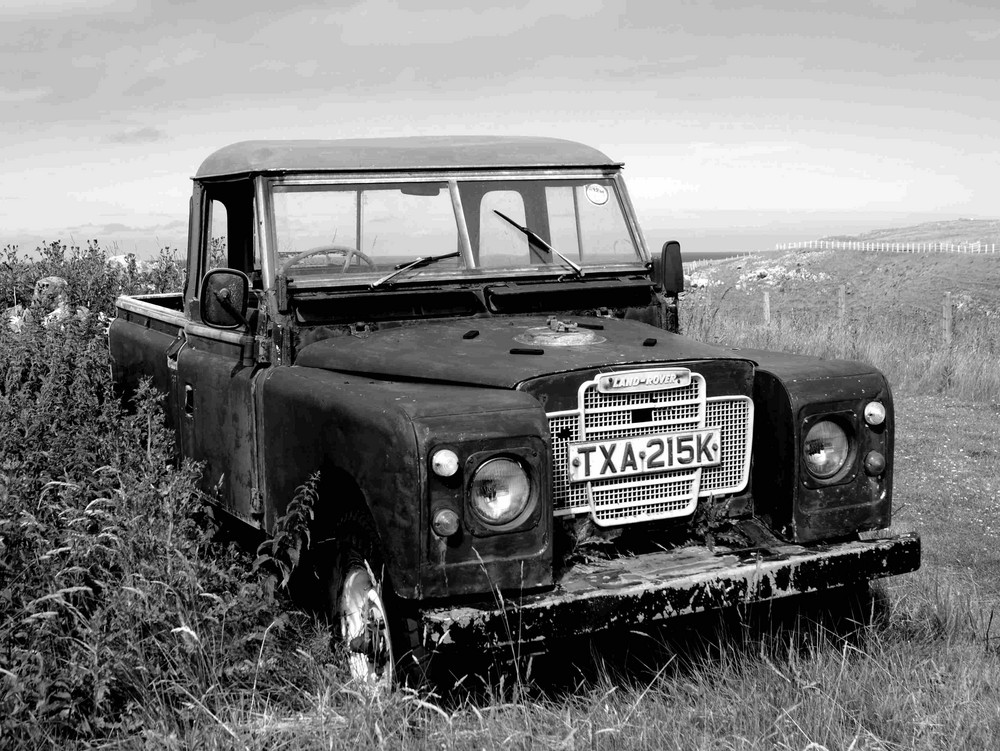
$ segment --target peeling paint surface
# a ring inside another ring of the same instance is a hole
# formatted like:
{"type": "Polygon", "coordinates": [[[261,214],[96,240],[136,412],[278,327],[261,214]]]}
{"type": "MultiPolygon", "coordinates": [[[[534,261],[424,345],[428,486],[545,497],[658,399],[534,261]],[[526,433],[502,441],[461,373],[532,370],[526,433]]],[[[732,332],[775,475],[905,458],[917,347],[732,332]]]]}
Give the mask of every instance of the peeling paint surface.
{"type": "MultiPolygon", "coordinates": [[[[422,613],[428,643],[441,645],[500,646],[518,641],[523,643],[658,620],[704,610],[783,597],[913,571],[919,567],[920,538],[912,533],[886,539],[805,546],[786,543],[773,538],[754,548],[740,550],[694,546],[624,559],[577,564],[566,573],[553,590],[517,598],[505,595],[501,605],[434,609],[422,613]]],[[[748,520],[754,527],[759,540],[760,526],[748,520]]]]}

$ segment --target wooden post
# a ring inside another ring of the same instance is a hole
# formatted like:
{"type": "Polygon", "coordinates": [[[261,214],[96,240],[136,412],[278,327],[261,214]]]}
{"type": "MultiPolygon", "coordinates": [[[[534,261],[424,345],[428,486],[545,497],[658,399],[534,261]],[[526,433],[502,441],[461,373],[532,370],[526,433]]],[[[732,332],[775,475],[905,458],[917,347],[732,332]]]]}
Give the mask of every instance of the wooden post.
{"type": "Polygon", "coordinates": [[[945,346],[950,348],[952,343],[952,312],[951,292],[946,292],[944,297],[943,308],[943,341],[945,346]]]}
{"type": "Polygon", "coordinates": [[[841,324],[844,323],[846,316],[846,285],[840,285],[838,289],[838,318],[841,324]]]}
{"type": "Polygon", "coordinates": [[[765,290],[764,295],[764,321],[766,325],[769,325],[771,320],[770,299],[769,292],[765,290]]]}

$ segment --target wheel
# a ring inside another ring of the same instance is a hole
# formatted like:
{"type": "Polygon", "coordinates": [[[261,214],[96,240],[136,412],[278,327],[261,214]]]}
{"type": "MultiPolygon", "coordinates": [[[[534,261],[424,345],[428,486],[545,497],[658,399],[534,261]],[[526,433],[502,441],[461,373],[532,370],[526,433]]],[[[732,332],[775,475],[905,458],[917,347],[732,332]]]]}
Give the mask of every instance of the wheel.
{"type": "Polygon", "coordinates": [[[353,680],[375,692],[387,691],[398,685],[423,685],[425,680],[425,652],[419,640],[418,623],[410,614],[404,602],[396,597],[384,572],[384,565],[373,523],[367,513],[356,512],[343,515],[337,525],[338,537],[319,540],[309,553],[305,569],[298,578],[297,588],[299,596],[331,624],[336,638],[345,646],[349,674],[353,680]]]}
{"type": "Polygon", "coordinates": [[[286,275],[289,268],[306,258],[316,255],[326,254],[345,255],[344,264],[340,271],[346,273],[353,258],[356,257],[374,270],[377,266],[372,259],[358,249],[349,246],[331,245],[325,245],[312,248],[297,254],[284,263],[280,272],[286,275]]]}
{"type": "Polygon", "coordinates": [[[351,565],[345,573],[338,604],[340,634],[348,650],[348,664],[352,679],[376,689],[390,689],[395,682],[395,661],[388,618],[379,583],[375,581],[367,562],[351,565]]]}
{"type": "Polygon", "coordinates": [[[862,582],[789,597],[786,602],[778,601],[770,608],[765,608],[761,611],[768,614],[769,620],[777,613],[783,614],[776,621],[796,632],[815,633],[817,629],[826,636],[839,643],[861,644],[875,631],[882,629],[888,624],[890,616],[890,603],[884,589],[877,583],[862,582]]]}

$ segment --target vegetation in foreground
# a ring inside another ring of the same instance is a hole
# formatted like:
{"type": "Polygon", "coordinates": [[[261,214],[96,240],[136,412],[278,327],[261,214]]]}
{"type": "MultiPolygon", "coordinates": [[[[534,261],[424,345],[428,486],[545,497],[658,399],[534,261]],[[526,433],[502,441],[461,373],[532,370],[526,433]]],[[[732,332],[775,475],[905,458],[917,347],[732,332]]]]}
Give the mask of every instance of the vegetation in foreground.
{"type": "Polygon", "coordinates": [[[1000,734],[1000,674],[992,620],[995,596],[982,597],[980,583],[987,564],[969,547],[997,541],[994,533],[966,540],[955,527],[968,525],[996,489],[996,454],[986,458],[991,477],[967,474],[985,458],[966,455],[954,472],[963,480],[961,495],[927,472],[919,480],[941,488],[907,484],[913,470],[942,459],[939,433],[934,443],[904,430],[897,486],[911,504],[950,501],[950,508],[919,506],[911,517],[933,525],[933,540],[950,551],[935,550],[930,568],[890,584],[891,613],[845,641],[806,618],[782,630],[756,627],[738,614],[669,626],[664,634],[611,636],[570,645],[548,659],[521,660],[518,672],[498,658],[489,685],[473,675],[445,699],[409,692],[372,698],[350,683],[323,627],[271,597],[271,581],[253,574],[250,556],[213,538],[214,526],[194,487],[196,467],[176,466],[153,394],[142,394],[134,413],[123,413],[111,390],[104,329],[115,293],[164,289],[147,272],[107,266],[97,245],[81,251],[49,246],[39,268],[9,252],[0,272],[3,290],[19,284],[19,300],[28,299],[34,279],[54,274],[68,278],[75,305],[86,305],[92,314],[47,327],[35,321],[17,333],[0,326],[0,690],[0,747],[27,748],[68,744],[118,748],[681,748],[786,749],[825,748],[991,748],[1000,734]],[[971,572],[945,566],[945,559],[976,562],[971,572]]]}

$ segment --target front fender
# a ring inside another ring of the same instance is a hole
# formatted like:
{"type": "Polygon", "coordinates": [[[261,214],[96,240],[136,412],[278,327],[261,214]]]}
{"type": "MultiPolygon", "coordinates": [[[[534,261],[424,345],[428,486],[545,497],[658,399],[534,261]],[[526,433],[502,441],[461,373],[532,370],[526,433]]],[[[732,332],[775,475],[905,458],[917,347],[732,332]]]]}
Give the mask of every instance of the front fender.
{"type": "Polygon", "coordinates": [[[511,390],[387,381],[292,365],[273,369],[264,378],[258,392],[263,483],[265,490],[265,524],[270,530],[293,496],[295,489],[310,473],[320,470],[323,479],[338,478],[337,483],[322,482],[326,497],[321,498],[318,515],[334,520],[349,491],[360,492],[376,524],[390,578],[399,597],[418,598],[491,591],[494,585],[509,587],[524,570],[530,571],[532,587],[551,583],[551,513],[547,451],[547,424],[543,410],[532,396],[511,390]],[[526,536],[514,534],[483,539],[461,534],[443,541],[430,530],[429,451],[436,445],[500,447],[520,438],[540,453],[541,520],[526,536]],[[354,488],[343,487],[348,476],[354,488]]]}
{"type": "Polygon", "coordinates": [[[788,539],[801,543],[848,537],[860,532],[888,527],[891,521],[894,429],[893,401],[888,383],[878,370],[864,363],[754,350],[739,350],[757,363],[754,388],[755,425],[752,485],[756,512],[769,519],[773,527],[788,539]],[[853,426],[856,449],[846,474],[832,483],[811,481],[802,465],[803,427],[807,419],[816,419],[828,414],[843,415],[853,426]],[[864,405],[873,400],[881,401],[886,409],[886,421],[878,427],[867,426],[863,418],[864,405]],[[864,457],[873,450],[885,458],[885,470],[874,477],[865,471],[864,457]]]}

